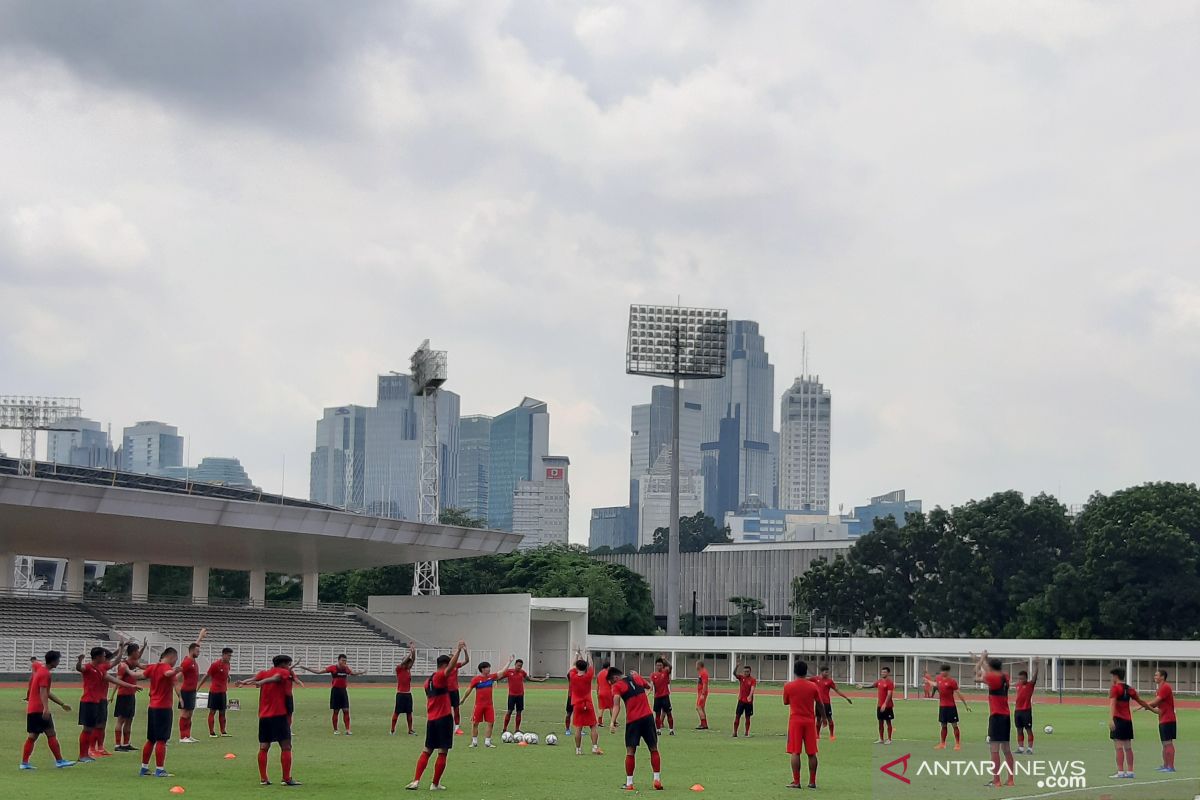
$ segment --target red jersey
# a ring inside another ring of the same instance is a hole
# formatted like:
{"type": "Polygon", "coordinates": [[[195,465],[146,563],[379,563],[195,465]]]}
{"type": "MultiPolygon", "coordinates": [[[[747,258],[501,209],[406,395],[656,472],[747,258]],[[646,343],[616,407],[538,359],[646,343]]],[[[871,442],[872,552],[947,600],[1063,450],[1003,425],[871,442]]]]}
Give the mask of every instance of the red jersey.
{"type": "Polygon", "coordinates": [[[877,689],[877,707],[884,709],[889,709],[894,708],[894,697],[895,683],[891,678],[877,680],[872,687],[877,689]]]}
{"type": "Polygon", "coordinates": [[[411,693],[411,682],[412,678],[411,665],[407,666],[402,664],[395,667],[396,681],[396,693],[411,693]]]}
{"type": "Polygon", "coordinates": [[[708,694],[710,677],[709,673],[706,668],[702,668],[698,671],[697,678],[697,691],[698,695],[704,695],[708,694]]]}
{"type": "Polygon", "coordinates": [[[1158,701],[1157,707],[1160,711],[1159,718],[1159,724],[1172,723],[1177,721],[1175,711],[1173,688],[1168,682],[1164,681],[1159,686],[1156,692],[1156,697],[1158,701]]]}
{"type": "Polygon", "coordinates": [[[463,664],[456,662],[448,675],[448,689],[451,691],[458,691],[460,687],[459,680],[459,673],[460,669],[463,664]]]}
{"type": "Polygon", "coordinates": [[[219,694],[228,692],[228,681],[230,673],[229,664],[222,659],[219,659],[211,664],[206,673],[210,683],[210,692],[219,694]]]}
{"type": "Polygon", "coordinates": [[[427,719],[431,721],[448,716],[453,712],[449,696],[448,677],[444,671],[440,670],[431,675],[424,685],[427,698],[427,719]]]}
{"type": "Polygon", "coordinates": [[[817,687],[819,701],[824,705],[831,705],[831,692],[837,685],[833,679],[818,675],[809,680],[817,687]]]}
{"type": "Polygon", "coordinates": [[[509,668],[503,673],[503,677],[508,683],[508,692],[509,696],[515,697],[524,696],[524,682],[528,677],[528,673],[522,669],[509,668]]]}
{"type": "MultiPolygon", "coordinates": [[[[138,669],[131,665],[128,660],[122,660],[117,667],[117,677],[121,680],[128,683],[136,684],[140,678],[131,674],[131,670],[138,669]]],[[[118,697],[123,696],[131,696],[136,694],[136,689],[122,686],[118,686],[117,691],[118,697]]]]}
{"type": "Polygon", "coordinates": [[[627,725],[652,715],[651,706],[646,696],[646,690],[651,688],[651,684],[639,675],[635,676],[631,675],[622,678],[612,684],[614,698],[619,697],[623,699],[625,703],[627,725]]]}
{"type": "Polygon", "coordinates": [[[277,675],[280,680],[264,684],[260,687],[258,717],[263,718],[287,716],[286,701],[287,692],[286,688],[289,684],[290,672],[287,668],[278,667],[258,672],[254,677],[257,682],[277,675]]]}
{"type": "Polygon", "coordinates": [[[993,715],[1010,716],[1008,697],[1009,693],[1009,676],[1005,673],[989,672],[984,675],[984,682],[988,689],[989,712],[993,715]]]}
{"type": "Polygon", "coordinates": [[[170,709],[175,679],[178,673],[172,666],[161,661],[146,667],[143,671],[150,682],[150,694],[149,707],[156,709],[170,709]]]}
{"type": "Polygon", "coordinates": [[[80,703],[96,703],[103,702],[106,698],[106,683],[105,676],[112,666],[106,661],[98,665],[92,662],[85,662],[82,666],[82,678],[83,690],[80,703]]]}
{"type": "Polygon", "coordinates": [[[52,683],[51,671],[39,662],[34,664],[33,671],[28,687],[29,691],[27,705],[27,714],[43,713],[47,708],[42,702],[40,689],[44,687],[49,691],[52,683]]]}
{"type": "Polygon", "coordinates": [[[812,681],[806,678],[797,678],[785,684],[783,692],[783,703],[789,706],[791,718],[813,721],[815,720],[815,705],[819,700],[819,690],[817,685],[812,681]]]}
{"type": "Polygon", "coordinates": [[[739,675],[737,677],[739,684],[738,702],[747,703],[752,701],[752,693],[757,683],[757,679],[753,676],[739,675]]]}
{"type": "Polygon", "coordinates": [[[493,706],[493,690],[498,677],[494,674],[490,673],[486,675],[480,674],[475,675],[471,680],[469,686],[475,690],[476,696],[476,707],[488,708],[493,706]]]}
{"type": "Polygon", "coordinates": [[[1020,711],[1028,711],[1032,709],[1032,698],[1035,688],[1035,683],[1026,680],[1024,683],[1018,683],[1016,689],[1015,710],[1020,711]]]}
{"type": "Polygon", "coordinates": [[[179,667],[179,671],[182,676],[181,691],[197,691],[200,676],[198,663],[191,656],[185,656],[182,661],[179,667]]]}
{"type": "Polygon", "coordinates": [[[1133,687],[1125,683],[1119,683],[1111,686],[1109,697],[1117,700],[1114,717],[1118,719],[1133,721],[1130,712],[1130,700],[1140,697],[1133,687]]]}
{"type": "Polygon", "coordinates": [[[596,678],[596,688],[597,696],[601,698],[606,696],[611,698],[612,690],[607,680],[609,669],[605,668],[599,671],[596,678]]]}
{"type": "Polygon", "coordinates": [[[956,707],[955,694],[960,687],[956,680],[950,677],[945,677],[939,676],[936,680],[934,685],[939,699],[939,707],[946,708],[952,708],[956,707]]]}
{"type": "Polygon", "coordinates": [[[293,691],[296,680],[296,676],[294,670],[290,667],[285,669],[286,674],[282,682],[284,689],[285,696],[290,697],[293,695],[293,691]]]}
{"type": "Polygon", "coordinates": [[[568,674],[569,694],[573,705],[591,702],[592,694],[592,683],[595,676],[594,666],[589,665],[585,672],[579,672],[577,668],[572,667],[568,674]]]}
{"type": "Polygon", "coordinates": [[[344,689],[348,687],[348,678],[350,675],[350,666],[342,667],[335,664],[325,668],[324,672],[332,675],[331,687],[344,689]]]}
{"type": "Polygon", "coordinates": [[[657,670],[651,674],[650,679],[654,687],[654,696],[656,699],[670,696],[670,685],[671,675],[667,668],[662,670],[657,670]]]}

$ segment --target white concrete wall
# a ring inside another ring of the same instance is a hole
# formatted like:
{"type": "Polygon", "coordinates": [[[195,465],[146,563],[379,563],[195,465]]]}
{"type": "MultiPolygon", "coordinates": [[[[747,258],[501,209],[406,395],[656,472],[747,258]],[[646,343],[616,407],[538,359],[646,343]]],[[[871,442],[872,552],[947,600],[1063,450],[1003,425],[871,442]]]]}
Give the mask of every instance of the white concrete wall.
{"type": "Polygon", "coordinates": [[[573,654],[570,650],[571,644],[571,626],[568,620],[532,620],[530,624],[530,655],[527,669],[534,675],[549,675],[557,677],[565,675],[569,667],[570,659],[573,654]]]}
{"type": "Polygon", "coordinates": [[[470,651],[492,651],[500,666],[513,653],[529,662],[531,597],[527,594],[502,594],[498,595],[386,596],[371,596],[368,600],[368,613],[413,638],[419,646],[451,647],[460,639],[465,639],[470,651]]]}

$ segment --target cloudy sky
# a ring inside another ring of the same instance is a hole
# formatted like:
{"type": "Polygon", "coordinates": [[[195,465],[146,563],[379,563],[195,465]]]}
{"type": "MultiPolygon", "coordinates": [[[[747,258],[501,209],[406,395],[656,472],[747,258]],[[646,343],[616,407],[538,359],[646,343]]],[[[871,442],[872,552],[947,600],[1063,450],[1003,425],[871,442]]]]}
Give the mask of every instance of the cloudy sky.
{"type": "Polygon", "coordinates": [[[850,504],[895,487],[944,505],[1005,488],[1053,491],[1069,502],[1143,480],[1200,478],[1200,223],[1200,7],[1197,3],[975,2],[356,2],[0,2],[0,392],[80,395],[87,415],[120,427],[142,418],[178,424],[193,456],[237,455],[262,486],[305,496],[314,422],[324,405],[372,402],[375,373],[400,368],[423,337],[450,351],[451,383],[467,413],[499,413],[529,394],[550,402],[552,449],[572,457],[572,539],[585,539],[590,506],[621,503],[626,489],[629,404],[648,398],[650,380],[623,375],[624,320],[631,301],[718,305],[761,323],[782,392],[800,368],[802,331],[808,334],[811,364],[835,395],[833,499],[850,504]]]}

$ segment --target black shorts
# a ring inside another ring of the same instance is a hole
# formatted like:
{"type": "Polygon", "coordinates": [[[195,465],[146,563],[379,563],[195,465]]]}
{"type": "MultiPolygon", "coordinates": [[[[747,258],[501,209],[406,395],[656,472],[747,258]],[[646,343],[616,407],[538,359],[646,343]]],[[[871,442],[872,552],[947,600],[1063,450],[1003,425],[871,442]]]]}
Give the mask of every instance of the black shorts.
{"type": "Polygon", "coordinates": [[[226,711],[228,706],[227,695],[225,692],[220,693],[210,692],[207,699],[207,707],[209,711],[226,711]]]}
{"type": "Polygon", "coordinates": [[[1027,730],[1032,728],[1033,724],[1033,718],[1031,708],[1026,710],[1016,710],[1014,713],[1014,725],[1019,730],[1027,730]]]}
{"type": "Polygon", "coordinates": [[[409,714],[413,713],[413,698],[411,692],[396,692],[395,701],[394,714],[409,714]]]}
{"type": "Polygon", "coordinates": [[[508,712],[515,712],[519,714],[522,714],[524,710],[524,695],[509,695],[507,701],[507,708],[508,712]]]}
{"type": "Polygon", "coordinates": [[[332,710],[348,710],[350,706],[347,689],[338,687],[331,687],[330,693],[329,708],[332,710]]]}
{"type": "Polygon", "coordinates": [[[948,707],[939,707],[939,713],[938,717],[940,725],[957,725],[960,721],[956,705],[948,707]]]}
{"type": "Polygon", "coordinates": [[[291,740],[291,732],[286,715],[259,718],[258,739],[259,743],[283,742],[291,740]]]}
{"type": "Polygon", "coordinates": [[[285,707],[289,715],[294,714],[294,700],[292,695],[285,695],[285,707]]]}
{"type": "Polygon", "coordinates": [[[654,698],[653,707],[654,714],[666,713],[667,714],[673,713],[670,698],[669,696],[663,696],[654,698]]]}
{"type": "Polygon", "coordinates": [[[454,739],[454,724],[452,714],[433,720],[427,720],[426,729],[425,747],[430,750],[448,750],[453,747],[454,739]]]}
{"type": "Polygon", "coordinates": [[[1011,733],[1012,721],[1010,715],[992,714],[989,716],[988,729],[988,739],[989,743],[1008,743],[1011,738],[1011,733]]]}
{"type": "Polygon", "coordinates": [[[118,694],[114,706],[114,717],[132,720],[135,716],[136,712],[136,699],[135,695],[122,695],[118,694]]]}
{"type": "Polygon", "coordinates": [[[894,708],[890,707],[882,709],[882,710],[877,707],[877,721],[890,721],[894,720],[894,708]]]}
{"type": "Polygon", "coordinates": [[[180,697],[179,708],[182,710],[194,710],[196,706],[197,691],[193,690],[180,690],[180,697]]]}
{"type": "Polygon", "coordinates": [[[1117,741],[1132,741],[1134,738],[1133,721],[1117,718],[1113,718],[1113,727],[1110,732],[1110,739],[1117,741]]]}
{"type": "Polygon", "coordinates": [[[170,740],[172,734],[173,720],[173,713],[171,709],[149,708],[147,712],[147,740],[151,742],[166,742],[170,740]]]}
{"type": "Polygon", "coordinates": [[[1159,723],[1159,728],[1160,742],[1174,741],[1177,737],[1177,722],[1159,723]]]}
{"type": "Polygon", "coordinates": [[[27,733],[32,734],[40,734],[54,731],[53,720],[44,718],[41,712],[27,713],[27,733]]]}
{"type": "Polygon", "coordinates": [[[640,742],[644,742],[652,750],[657,748],[657,741],[658,737],[657,730],[653,716],[646,716],[632,722],[627,722],[625,730],[625,744],[627,748],[636,748],[640,742]]]}
{"type": "Polygon", "coordinates": [[[80,702],[78,712],[78,721],[81,726],[85,728],[101,728],[106,725],[108,713],[107,701],[99,702],[80,702]]]}
{"type": "Polygon", "coordinates": [[[754,703],[739,700],[736,707],[736,716],[741,716],[752,717],[754,714],[754,703]]]}
{"type": "Polygon", "coordinates": [[[823,705],[825,713],[827,719],[833,719],[833,707],[831,703],[825,703],[823,705]]]}
{"type": "Polygon", "coordinates": [[[448,693],[450,701],[451,707],[456,709],[460,707],[460,690],[449,690],[448,693]]]}

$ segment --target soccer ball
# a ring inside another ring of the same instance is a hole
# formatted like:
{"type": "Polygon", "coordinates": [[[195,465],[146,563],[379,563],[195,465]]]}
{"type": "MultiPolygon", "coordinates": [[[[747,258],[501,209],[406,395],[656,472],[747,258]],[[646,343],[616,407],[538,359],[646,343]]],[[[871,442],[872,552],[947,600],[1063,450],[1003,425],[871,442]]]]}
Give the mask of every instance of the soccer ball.
{"type": "Polygon", "coordinates": [[[513,735],[512,741],[515,743],[519,743],[525,740],[525,734],[517,730],[513,735]]]}
{"type": "Polygon", "coordinates": [[[1049,725],[1046,725],[1043,730],[1045,734],[1053,734],[1054,730],[1053,726],[1049,725]]]}
{"type": "Polygon", "coordinates": [[[503,731],[501,738],[502,742],[507,743],[511,743],[515,740],[513,734],[507,731],[503,731]]]}
{"type": "Polygon", "coordinates": [[[527,744],[532,745],[536,745],[539,741],[539,737],[534,733],[530,733],[525,735],[525,740],[527,744]]]}
{"type": "Polygon", "coordinates": [[[558,740],[557,736],[553,733],[551,733],[546,736],[546,744],[549,746],[553,746],[557,744],[558,740]]]}

